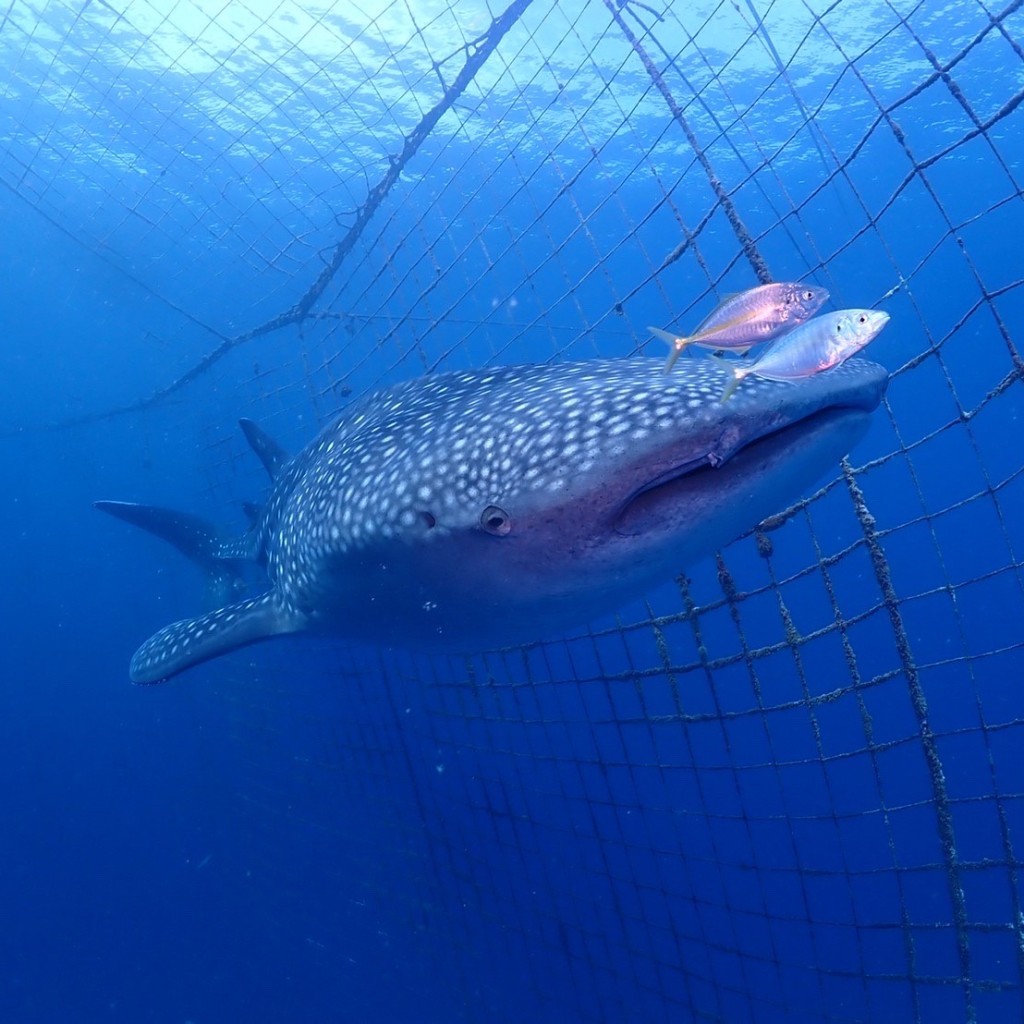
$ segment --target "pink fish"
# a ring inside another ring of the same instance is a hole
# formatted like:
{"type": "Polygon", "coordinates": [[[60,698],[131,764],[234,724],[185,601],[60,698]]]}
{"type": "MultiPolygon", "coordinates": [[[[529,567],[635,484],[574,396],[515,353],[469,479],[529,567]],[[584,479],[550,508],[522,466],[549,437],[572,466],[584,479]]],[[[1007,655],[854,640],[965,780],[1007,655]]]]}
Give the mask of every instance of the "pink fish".
{"type": "Polygon", "coordinates": [[[810,285],[788,282],[776,282],[755,287],[725,298],[690,336],[678,336],[654,327],[648,328],[654,335],[667,342],[672,349],[665,366],[666,374],[670,371],[683,349],[690,345],[720,350],[732,350],[743,354],[753,346],[776,338],[810,319],[830,296],[826,289],[810,285]]]}

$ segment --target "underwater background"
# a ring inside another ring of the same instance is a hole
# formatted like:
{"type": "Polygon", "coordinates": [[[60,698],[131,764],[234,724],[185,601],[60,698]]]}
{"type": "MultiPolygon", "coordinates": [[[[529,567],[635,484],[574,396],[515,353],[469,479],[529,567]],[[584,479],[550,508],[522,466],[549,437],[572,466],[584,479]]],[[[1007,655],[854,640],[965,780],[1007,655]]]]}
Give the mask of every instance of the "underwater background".
{"type": "Polygon", "coordinates": [[[1024,12],[1018,2],[550,0],[303,3],[11,0],[0,8],[0,593],[5,651],[0,679],[0,1021],[221,1021],[1002,1022],[1024,1020],[1024,650],[1024,455],[1020,342],[1024,320],[1024,12]],[[514,362],[665,355],[645,325],[693,327],[723,295],[757,284],[760,274],[827,286],[833,306],[878,306],[893,320],[868,353],[893,375],[868,435],[811,500],[612,616],[559,641],[473,658],[429,658],[342,642],[283,639],[217,660],[160,687],[129,685],[130,653],[157,628],[202,606],[202,579],[172,551],[92,510],[107,497],[177,507],[243,531],[243,502],[261,500],[266,478],[236,426],[245,415],[296,451],[353,395],[427,372],[514,362]]]}

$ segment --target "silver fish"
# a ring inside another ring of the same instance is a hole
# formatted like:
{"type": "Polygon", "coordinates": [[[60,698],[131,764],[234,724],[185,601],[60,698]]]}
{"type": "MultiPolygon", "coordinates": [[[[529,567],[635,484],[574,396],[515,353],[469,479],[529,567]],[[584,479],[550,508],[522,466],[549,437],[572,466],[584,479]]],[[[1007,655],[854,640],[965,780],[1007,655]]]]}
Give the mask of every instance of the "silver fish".
{"type": "Polygon", "coordinates": [[[723,401],[731,395],[741,380],[750,375],[773,381],[793,381],[809,377],[838,366],[873,340],[889,321],[889,313],[864,309],[847,309],[819,316],[796,328],[777,341],[754,362],[748,365],[729,364],[733,377],[722,396],[723,401]]]}
{"type": "Polygon", "coordinates": [[[684,349],[690,345],[720,350],[732,350],[744,353],[756,344],[769,341],[807,321],[817,312],[829,297],[829,292],[822,287],[790,282],[778,282],[758,286],[729,297],[722,301],[691,335],[681,337],[655,327],[647,328],[656,336],[668,343],[671,349],[664,368],[666,374],[670,371],[684,349]]]}
{"type": "Polygon", "coordinates": [[[105,511],[159,535],[204,567],[230,603],[214,612],[168,625],[143,644],[131,661],[131,678],[137,682],[155,682],[241,646],[283,633],[321,633],[413,649],[468,652],[545,639],[611,611],[720,547],[792,501],[851,449],[881,398],[888,378],[883,368],[860,359],[795,387],[754,380],[726,407],[719,402],[723,370],[716,360],[692,360],[666,378],[658,360],[640,359],[515,366],[435,375],[389,387],[353,402],[302,452],[292,459],[248,420],[244,432],[273,480],[267,502],[249,509],[253,525],[233,541],[200,520],[164,509],[117,502],[96,503],[105,511]],[[263,566],[270,588],[244,600],[229,585],[241,559],[263,566]]]}

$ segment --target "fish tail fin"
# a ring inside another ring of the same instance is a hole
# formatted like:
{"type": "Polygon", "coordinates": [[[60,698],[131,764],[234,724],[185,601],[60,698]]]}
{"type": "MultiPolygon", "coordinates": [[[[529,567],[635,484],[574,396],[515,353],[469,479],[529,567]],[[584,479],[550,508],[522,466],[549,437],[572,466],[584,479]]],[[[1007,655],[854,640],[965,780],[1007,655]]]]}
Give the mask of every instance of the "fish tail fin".
{"type": "Polygon", "coordinates": [[[163,628],[143,644],[132,657],[129,676],[133,682],[141,684],[157,683],[199,663],[239,648],[280,634],[298,632],[306,626],[306,620],[302,615],[287,608],[276,591],[272,590],[261,596],[224,607],[200,617],[178,621],[163,628]]]}
{"type": "Polygon", "coordinates": [[[664,367],[664,373],[669,373],[675,364],[684,348],[690,343],[691,339],[685,336],[678,336],[656,327],[650,326],[646,328],[655,336],[667,343],[671,350],[664,367]]]}
{"type": "Polygon", "coordinates": [[[751,371],[752,367],[734,366],[729,366],[732,375],[721,395],[719,401],[723,403],[729,399],[735,391],[741,382],[751,371]]]}
{"type": "Polygon", "coordinates": [[[201,567],[206,568],[219,559],[221,540],[215,527],[198,517],[161,507],[118,501],[95,501],[94,507],[146,531],[162,539],[201,567]]]}
{"type": "Polygon", "coordinates": [[[207,578],[207,601],[216,606],[222,605],[236,596],[244,584],[238,569],[238,563],[253,560],[255,553],[247,536],[230,542],[222,539],[217,529],[199,517],[160,507],[118,501],[96,501],[93,507],[144,530],[165,541],[204,571],[207,578]]]}

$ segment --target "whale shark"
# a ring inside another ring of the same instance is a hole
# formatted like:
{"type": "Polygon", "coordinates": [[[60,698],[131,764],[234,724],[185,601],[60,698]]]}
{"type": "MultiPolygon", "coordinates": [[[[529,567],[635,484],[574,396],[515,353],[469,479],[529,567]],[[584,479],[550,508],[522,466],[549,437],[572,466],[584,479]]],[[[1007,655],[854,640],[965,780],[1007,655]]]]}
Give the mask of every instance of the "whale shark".
{"type": "Polygon", "coordinates": [[[639,357],[481,369],[438,374],[399,383],[355,399],[293,458],[253,422],[243,419],[241,428],[272,479],[265,503],[247,506],[250,527],[231,538],[195,516],[152,506],[103,500],[96,507],[165,539],[203,568],[222,607],[164,627],[141,646],[131,660],[130,677],[137,683],[159,682],[208,659],[281,634],[318,633],[415,650],[470,653],[556,637],[618,607],[750,530],[767,516],[783,510],[840,461],[863,435],[886,387],[887,373],[863,358],[795,383],[747,377],[727,403],[718,400],[731,373],[714,358],[685,360],[666,376],[659,360],[639,357]],[[245,590],[241,570],[248,562],[262,567],[268,586],[261,594],[245,590]]]}

